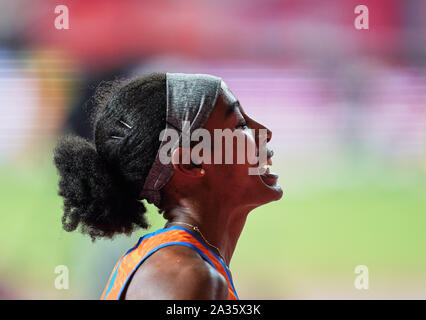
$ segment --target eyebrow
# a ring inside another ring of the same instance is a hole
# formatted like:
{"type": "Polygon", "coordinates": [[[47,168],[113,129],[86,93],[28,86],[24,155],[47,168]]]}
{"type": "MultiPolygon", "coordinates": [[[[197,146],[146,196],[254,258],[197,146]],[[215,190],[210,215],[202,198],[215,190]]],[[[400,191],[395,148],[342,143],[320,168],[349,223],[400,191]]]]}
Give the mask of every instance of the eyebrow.
{"type": "Polygon", "coordinates": [[[240,102],[237,100],[233,102],[229,105],[225,115],[225,118],[228,118],[234,111],[236,109],[239,107],[240,107],[240,102]]]}

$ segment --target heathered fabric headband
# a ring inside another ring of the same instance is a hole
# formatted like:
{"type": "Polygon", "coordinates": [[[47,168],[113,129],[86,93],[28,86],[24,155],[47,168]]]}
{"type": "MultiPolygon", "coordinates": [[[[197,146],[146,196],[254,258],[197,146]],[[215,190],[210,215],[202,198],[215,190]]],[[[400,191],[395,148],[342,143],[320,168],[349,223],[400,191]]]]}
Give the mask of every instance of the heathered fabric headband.
{"type": "MultiPolygon", "coordinates": [[[[169,136],[167,130],[175,130],[179,132],[179,139],[174,147],[178,147],[183,131],[182,125],[185,120],[190,122],[189,134],[198,128],[202,128],[210,115],[216,102],[221,84],[221,78],[209,75],[200,74],[166,73],[167,100],[166,133],[165,137],[169,136]]],[[[161,201],[160,191],[170,179],[173,176],[174,170],[172,163],[165,164],[161,163],[158,152],[155,160],[149,172],[140,195],[141,197],[149,202],[159,206],[161,201]]],[[[159,151],[167,141],[166,142],[164,138],[160,145],[159,151]]]]}

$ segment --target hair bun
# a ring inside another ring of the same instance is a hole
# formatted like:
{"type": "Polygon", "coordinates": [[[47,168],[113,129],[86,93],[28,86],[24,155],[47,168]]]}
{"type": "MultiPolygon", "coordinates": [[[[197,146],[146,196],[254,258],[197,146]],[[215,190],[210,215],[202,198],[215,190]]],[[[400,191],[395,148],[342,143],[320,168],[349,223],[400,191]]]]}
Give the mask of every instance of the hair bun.
{"type": "Polygon", "coordinates": [[[54,153],[54,162],[60,175],[59,188],[59,195],[64,198],[64,214],[62,218],[63,228],[67,231],[74,231],[80,224],[80,231],[91,236],[93,240],[98,237],[112,237],[117,233],[124,233],[129,234],[137,227],[147,228],[148,226],[143,215],[146,211],[144,205],[127,192],[125,186],[120,185],[109,170],[106,163],[99,155],[94,145],[81,137],[70,135],[60,138],[54,153]]]}

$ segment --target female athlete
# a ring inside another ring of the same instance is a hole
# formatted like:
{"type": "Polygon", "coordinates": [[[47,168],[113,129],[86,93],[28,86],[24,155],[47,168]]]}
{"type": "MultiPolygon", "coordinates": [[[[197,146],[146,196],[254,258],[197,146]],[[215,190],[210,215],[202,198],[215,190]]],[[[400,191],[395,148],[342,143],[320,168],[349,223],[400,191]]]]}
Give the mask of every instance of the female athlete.
{"type": "Polygon", "coordinates": [[[61,137],[55,150],[54,161],[60,175],[59,193],[64,199],[63,227],[67,231],[78,229],[93,239],[131,233],[136,229],[149,227],[144,216],[146,210],[142,200],[155,204],[167,222],[164,228],[144,236],[117,261],[100,299],[239,299],[228,267],[249,212],[261,205],[280,199],[283,193],[277,182],[278,176],[270,171],[272,151],[267,148],[272,132],[246,114],[235,96],[220,78],[208,75],[171,73],[155,73],[129,80],[109,82],[100,86],[95,97],[96,107],[92,116],[94,143],[73,135],[61,137]],[[231,143],[217,144],[217,132],[230,132],[243,139],[246,148],[267,155],[255,162],[246,153],[243,161],[235,161],[241,146],[238,139],[232,139],[231,143]],[[193,135],[204,128],[204,136],[197,140],[205,147],[197,149],[198,157],[192,157],[197,145],[193,135]],[[231,162],[223,161],[229,153],[234,156],[231,162]],[[182,143],[184,139],[190,140],[189,146],[182,143]],[[210,144],[203,140],[213,136],[210,144]],[[250,169],[258,170],[257,174],[249,173],[250,169]],[[191,154],[189,161],[182,160],[191,154]]]}

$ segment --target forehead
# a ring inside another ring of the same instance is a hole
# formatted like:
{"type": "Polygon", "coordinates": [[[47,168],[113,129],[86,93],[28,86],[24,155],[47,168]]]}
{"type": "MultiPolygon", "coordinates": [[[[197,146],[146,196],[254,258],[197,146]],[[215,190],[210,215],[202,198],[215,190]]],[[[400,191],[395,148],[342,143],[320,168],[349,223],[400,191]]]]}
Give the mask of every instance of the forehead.
{"type": "MultiPolygon", "coordinates": [[[[225,123],[228,118],[230,106],[238,102],[237,98],[235,96],[228,87],[222,80],[220,89],[216,103],[212,112],[204,127],[206,129],[225,128],[225,123]]],[[[238,108],[234,110],[234,112],[238,110],[238,108]]]]}
{"type": "Polygon", "coordinates": [[[219,98],[221,96],[223,100],[224,103],[230,105],[235,102],[237,101],[237,99],[228,86],[224,81],[221,81],[221,85],[219,94],[219,98]]]}

